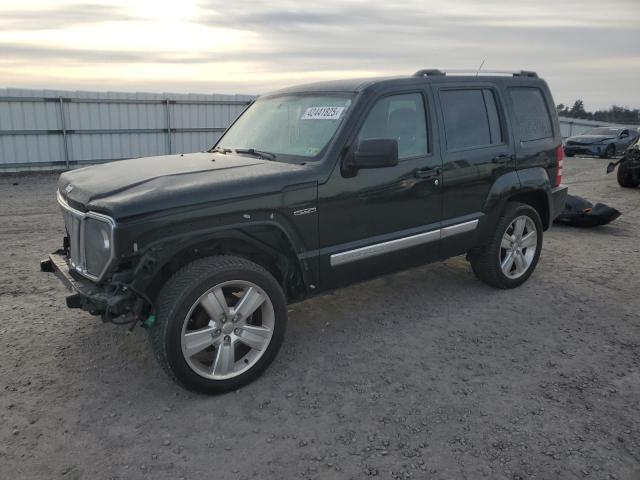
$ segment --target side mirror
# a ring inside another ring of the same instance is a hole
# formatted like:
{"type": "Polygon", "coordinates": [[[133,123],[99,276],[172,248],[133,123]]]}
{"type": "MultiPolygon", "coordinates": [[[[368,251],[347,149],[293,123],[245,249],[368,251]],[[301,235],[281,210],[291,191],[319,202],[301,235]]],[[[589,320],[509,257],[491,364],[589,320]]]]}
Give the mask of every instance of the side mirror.
{"type": "Polygon", "coordinates": [[[380,139],[370,139],[362,140],[357,147],[351,158],[346,162],[346,166],[350,169],[359,169],[380,168],[396,166],[398,163],[398,143],[396,139],[390,139],[382,138],[380,139]]]}
{"type": "Polygon", "coordinates": [[[619,136],[621,138],[625,138],[629,136],[630,135],[626,132],[622,132],[619,136]]]}

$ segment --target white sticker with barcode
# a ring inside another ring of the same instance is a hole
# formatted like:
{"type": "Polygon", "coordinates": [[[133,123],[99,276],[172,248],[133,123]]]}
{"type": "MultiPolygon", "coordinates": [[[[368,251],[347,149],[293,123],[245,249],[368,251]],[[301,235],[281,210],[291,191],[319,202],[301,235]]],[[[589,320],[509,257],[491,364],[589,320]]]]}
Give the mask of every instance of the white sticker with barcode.
{"type": "Polygon", "coordinates": [[[316,106],[318,107],[308,107],[301,118],[302,120],[311,119],[322,119],[335,120],[339,119],[345,109],[345,107],[316,106]]]}

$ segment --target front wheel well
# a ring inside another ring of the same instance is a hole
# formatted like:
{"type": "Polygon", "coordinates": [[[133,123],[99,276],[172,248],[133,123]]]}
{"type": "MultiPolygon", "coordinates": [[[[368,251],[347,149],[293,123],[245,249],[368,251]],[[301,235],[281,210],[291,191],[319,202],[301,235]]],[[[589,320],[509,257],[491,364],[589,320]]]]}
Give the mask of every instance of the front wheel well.
{"type": "Polygon", "coordinates": [[[281,286],[287,297],[291,299],[299,299],[305,295],[305,284],[298,259],[288,239],[280,230],[273,228],[258,228],[251,231],[237,230],[227,232],[202,240],[190,242],[186,245],[167,247],[164,256],[166,260],[161,262],[144,289],[149,297],[155,302],[155,297],[169,279],[184,266],[197,260],[208,257],[229,255],[246,259],[261,266],[269,272],[281,286]]]}
{"type": "Polygon", "coordinates": [[[542,221],[543,229],[546,230],[550,227],[550,219],[549,202],[547,196],[543,190],[536,190],[534,191],[530,191],[518,193],[508,198],[508,202],[519,202],[527,204],[534,208],[538,213],[542,221]]]}

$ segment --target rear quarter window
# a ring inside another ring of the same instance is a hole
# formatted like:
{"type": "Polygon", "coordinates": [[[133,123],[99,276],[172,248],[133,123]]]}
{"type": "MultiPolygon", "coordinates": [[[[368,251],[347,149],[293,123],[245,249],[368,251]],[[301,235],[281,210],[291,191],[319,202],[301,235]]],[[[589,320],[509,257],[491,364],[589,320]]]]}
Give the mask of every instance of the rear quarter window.
{"type": "Polygon", "coordinates": [[[550,115],[547,107],[546,102],[541,90],[535,87],[510,87],[509,93],[513,106],[520,139],[523,142],[550,138],[553,136],[553,132],[550,115]]]}

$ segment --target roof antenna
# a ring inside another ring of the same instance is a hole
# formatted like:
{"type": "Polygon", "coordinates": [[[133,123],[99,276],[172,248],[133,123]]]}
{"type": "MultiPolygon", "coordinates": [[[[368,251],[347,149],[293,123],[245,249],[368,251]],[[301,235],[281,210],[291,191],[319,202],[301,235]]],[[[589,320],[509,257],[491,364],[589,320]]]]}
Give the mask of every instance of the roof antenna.
{"type": "Polygon", "coordinates": [[[476,76],[478,76],[486,60],[487,59],[483,59],[476,73],[476,76]]]}

